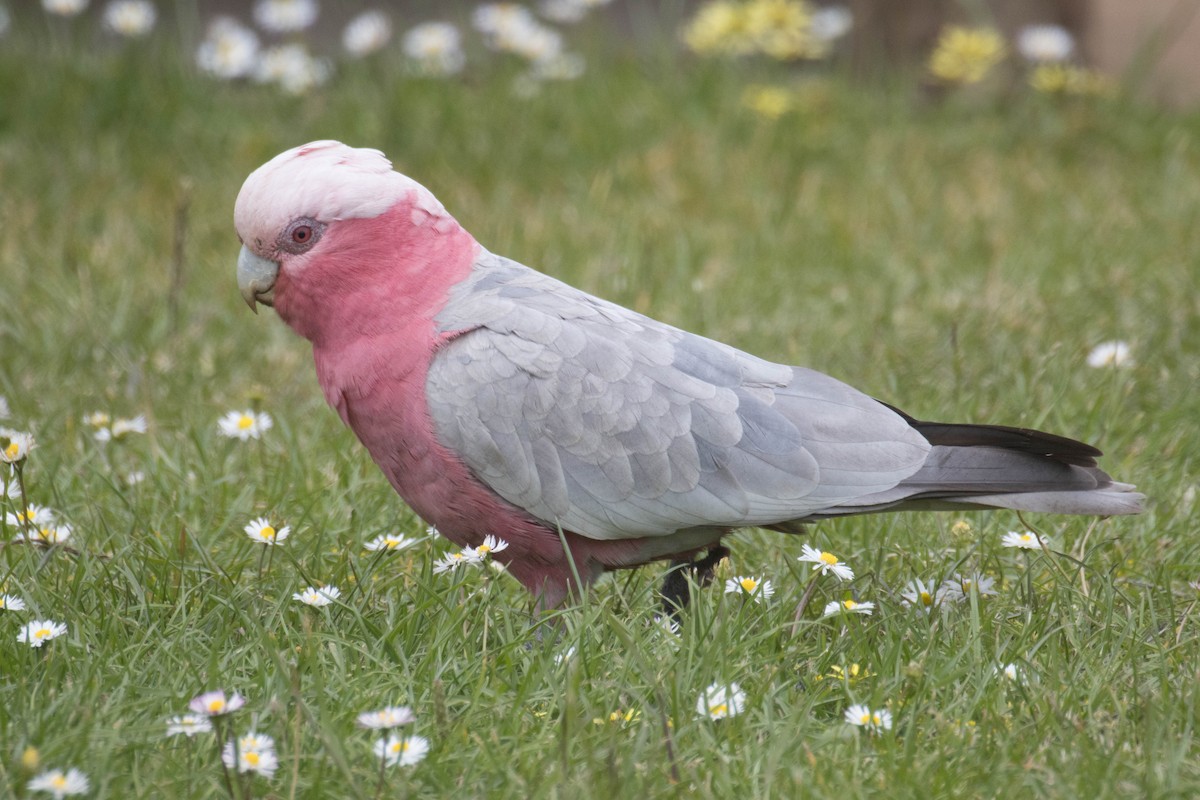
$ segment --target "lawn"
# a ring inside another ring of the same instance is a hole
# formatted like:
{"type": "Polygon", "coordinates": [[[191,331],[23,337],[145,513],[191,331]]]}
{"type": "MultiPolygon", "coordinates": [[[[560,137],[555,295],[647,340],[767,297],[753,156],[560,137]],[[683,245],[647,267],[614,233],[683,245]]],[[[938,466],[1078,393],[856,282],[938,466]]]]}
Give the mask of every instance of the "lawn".
{"type": "Polygon", "coordinates": [[[1194,508],[1200,440],[1200,117],[1115,98],[1054,99],[1021,92],[924,98],[915,75],[855,83],[834,72],[738,67],[650,50],[594,53],[584,76],[519,97],[504,63],[449,79],[407,77],[389,57],[342,65],[332,82],[299,95],[201,76],[164,39],[118,50],[47,39],[44,32],[0,46],[0,392],[12,410],[4,424],[37,436],[22,472],[29,501],[53,508],[73,533],[56,548],[14,542],[16,526],[2,529],[0,592],[24,599],[27,611],[0,610],[0,795],[22,796],[36,771],[69,765],[88,773],[94,797],[228,797],[213,734],[166,737],[166,722],[205,689],[239,691],[248,701],[226,724],[275,737],[280,765],[273,778],[241,775],[237,796],[358,797],[412,797],[1188,797],[1200,793],[1198,724],[1200,559],[1194,508]],[[771,359],[824,370],[919,417],[1041,427],[1100,445],[1105,468],[1149,495],[1144,515],[1106,520],[997,513],[881,515],[820,523],[799,537],[749,530],[732,537],[733,556],[671,634],[654,623],[661,566],[614,575],[537,630],[525,590],[498,570],[431,571],[451,545],[426,533],[320,396],[307,345],[266,312],[251,316],[237,293],[232,205],[244,176],[279,151],[318,137],[378,148],[435,194],[483,245],[616,302],[771,359]],[[431,751],[418,765],[382,770],[356,714],[390,705],[410,705],[431,751]],[[906,585],[980,572],[995,594],[968,593],[926,612],[903,602],[906,585]],[[774,120],[742,105],[748,85],[803,80],[796,109],[774,120]],[[275,424],[257,441],[222,437],[216,421],[229,410],[264,410],[275,424]],[[740,685],[745,708],[723,720],[698,712],[697,700],[712,683],[740,685]],[[804,543],[836,553],[856,571],[853,583],[816,575],[797,559],[804,543]],[[146,417],[148,432],[99,443],[83,416],[146,417]],[[34,650],[16,637],[28,619],[65,621],[68,633],[34,650]],[[721,590],[732,576],[770,578],[776,593],[763,604],[721,590]],[[1132,364],[1090,368],[1088,352],[1107,340],[1130,342],[1132,364]],[[257,516],[291,528],[285,545],[267,549],[242,531],[257,516]],[[848,706],[889,710],[893,727],[874,733],[844,722],[848,706]],[[341,587],[341,599],[322,609],[296,602],[292,594],[323,583],[341,587]],[[1048,551],[1002,548],[1003,534],[1033,527],[1049,540],[1048,551]],[[395,554],[366,551],[363,543],[385,533],[422,538],[395,554]],[[820,616],[826,604],[850,597],[875,604],[873,615],[820,616]]]}

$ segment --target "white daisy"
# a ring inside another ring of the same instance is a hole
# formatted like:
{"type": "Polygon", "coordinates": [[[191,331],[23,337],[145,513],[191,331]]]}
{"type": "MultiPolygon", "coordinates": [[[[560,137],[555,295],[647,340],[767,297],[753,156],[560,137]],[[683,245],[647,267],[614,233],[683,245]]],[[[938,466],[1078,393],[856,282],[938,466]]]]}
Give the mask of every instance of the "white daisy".
{"type": "Polygon", "coordinates": [[[1011,663],[1002,665],[997,665],[993,671],[996,676],[1001,676],[1013,682],[1020,682],[1024,674],[1017,664],[1011,663]]]}
{"type": "Polygon", "coordinates": [[[832,601],[825,606],[823,613],[824,618],[842,614],[852,614],[871,615],[875,607],[874,602],[858,602],[852,599],[848,599],[841,601],[832,601]]]}
{"type": "Polygon", "coordinates": [[[905,604],[928,613],[937,605],[949,597],[941,590],[931,590],[920,578],[909,582],[901,596],[905,604]]]}
{"type": "Polygon", "coordinates": [[[35,620],[26,624],[18,634],[17,639],[18,643],[27,643],[30,647],[40,648],[45,642],[63,635],[68,631],[65,623],[60,623],[49,620],[35,620]]]}
{"type": "Polygon", "coordinates": [[[1040,63],[1067,61],[1072,55],[1076,44],[1071,34],[1061,26],[1050,24],[1040,24],[1024,27],[1016,36],[1016,50],[1028,61],[1040,63]]]}
{"type": "Polygon", "coordinates": [[[261,55],[254,74],[255,80],[261,83],[275,83],[291,94],[300,94],[315,86],[325,83],[331,75],[331,70],[327,62],[311,55],[302,44],[293,43],[269,48],[261,55]]]}
{"type": "Polygon", "coordinates": [[[105,8],[103,18],[104,24],[112,31],[120,35],[133,38],[144,36],[152,30],[157,18],[156,7],[148,0],[112,0],[105,8]]]}
{"type": "Polygon", "coordinates": [[[514,3],[487,3],[479,6],[472,12],[472,25],[479,31],[488,36],[496,35],[499,31],[539,25],[538,21],[527,8],[522,5],[514,3]]]}
{"type": "MultiPolygon", "coordinates": [[[[197,64],[201,70],[221,79],[235,79],[249,76],[258,62],[260,43],[257,34],[231,17],[218,17],[210,24],[206,38],[200,45],[196,54],[197,64]]],[[[225,435],[248,439],[252,434],[243,435],[237,424],[242,415],[231,411],[235,415],[233,431],[227,434],[222,426],[222,431],[225,435]]],[[[252,425],[255,417],[248,411],[252,425]]]]}
{"type": "Polygon", "coordinates": [[[706,688],[698,699],[696,707],[698,714],[705,715],[714,720],[735,716],[744,710],[746,696],[737,683],[732,682],[727,685],[715,683],[706,688]]]}
{"type": "Polygon", "coordinates": [[[86,9],[89,0],[42,0],[43,8],[50,13],[61,16],[73,16],[77,15],[86,9]]]}
{"type": "Polygon", "coordinates": [[[404,549],[417,543],[418,539],[405,536],[401,534],[386,534],[369,541],[364,544],[365,549],[371,551],[387,550],[388,551],[396,551],[404,549]]]}
{"type": "Polygon", "coordinates": [[[443,574],[454,570],[458,567],[463,565],[476,563],[478,560],[469,554],[474,554],[475,550],[467,549],[469,550],[450,553],[441,558],[434,561],[433,568],[433,574],[443,574]]]}
{"type": "Polygon", "coordinates": [[[223,690],[215,690],[200,694],[189,702],[189,708],[194,712],[211,717],[232,713],[244,706],[246,701],[244,697],[239,694],[235,693],[227,697],[223,690]]]}
{"type": "Polygon", "coordinates": [[[103,428],[108,427],[111,423],[111,418],[108,413],[101,411],[94,411],[82,417],[82,422],[86,425],[96,428],[103,428]]]}
{"type": "Polygon", "coordinates": [[[403,36],[402,49],[405,55],[413,61],[419,72],[428,75],[451,75],[461,71],[465,63],[465,56],[462,48],[460,31],[453,25],[445,22],[432,21],[415,26],[403,36]]]}
{"type": "Polygon", "coordinates": [[[405,706],[387,707],[378,711],[364,712],[358,715],[357,722],[361,727],[372,729],[388,729],[409,724],[416,720],[411,708],[405,706]]]}
{"type": "Polygon", "coordinates": [[[813,571],[818,571],[823,575],[831,572],[842,580],[849,581],[854,579],[854,571],[843,563],[833,554],[815,549],[805,543],[802,547],[802,555],[797,559],[800,561],[814,563],[813,571]]]}
{"type": "Polygon", "coordinates": [[[1001,541],[1001,546],[1006,547],[1024,549],[1042,549],[1043,543],[1047,549],[1051,546],[1049,537],[1041,536],[1039,542],[1039,535],[1029,531],[1020,532],[1016,531],[1009,531],[1003,537],[1001,541]]]}
{"type": "Polygon", "coordinates": [[[52,770],[41,773],[30,780],[27,787],[30,791],[43,792],[51,794],[56,798],[63,798],[67,796],[86,793],[89,789],[89,782],[86,774],[74,767],[65,772],[59,769],[52,770]]]}
{"type": "Polygon", "coordinates": [[[974,572],[969,575],[963,576],[956,573],[951,579],[943,582],[942,590],[946,592],[949,598],[956,601],[968,598],[972,590],[976,591],[981,597],[997,595],[994,585],[995,580],[978,572],[974,572]]]}
{"type": "Polygon", "coordinates": [[[843,5],[822,6],[812,12],[810,24],[810,32],[817,41],[828,43],[845,36],[853,28],[853,14],[850,9],[843,5]]]}
{"type": "Polygon", "coordinates": [[[883,730],[891,730],[893,723],[891,712],[886,709],[871,710],[867,705],[856,704],[851,706],[845,711],[844,718],[848,724],[863,727],[871,732],[877,732],[883,730]]]}
{"type": "MultiPolygon", "coordinates": [[[[5,519],[8,525],[16,527],[23,527],[28,524],[36,528],[39,528],[53,524],[55,514],[51,509],[31,503],[24,511],[6,512],[5,519]]],[[[12,485],[16,485],[15,480],[12,485]]]]}
{"type": "Polygon", "coordinates": [[[1095,346],[1089,353],[1087,357],[1087,364],[1093,368],[1116,367],[1125,367],[1132,366],[1134,362],[1130,345],[1124,341],[1117,340],[1104,342],[1095,346]]]}
{"type": "Polygon", "coordinates": [[[564,651],[555,654],[554,659],[555,665],[565,663],[575,656],[576,650],[575,646],[570,646],[564,651]]]}
{"type": "Polygon", "coordinates": [[[5,428],[0,428],[0,462],[14,464],[23,461],[36,445],[34,438],[30,433],[17,431],[5,428]]]}
{"type": "Polygon", "coordinates": [[[388,766],[413,766],[425,758],[429,750],[429,741],[423,737],[414,735],[403,738],[393,735],[378,741],[374,746],[375,756],[380,759],[388,766]]]}
{"type": "Polygon", "coordinates": [[[222,416],[218,421],[219,432],[224,436],[242,440],[257,439],[273,426],[273,420],[267,413],[250,410],[240,411],[231,411],[222,416]]]}
{"type": "Polygon", "coordinates": [[[369,10],[356,15],[343,29],[342,42],[344,49],[354,57],[361,57],[376,52],[385,46],[392,37],[392,25],[389,17],[380,10],[369,10]]]}
{"type": "Polygon", "coordinates": [[[26,606],[25,602],[19,597],[7,594],[0,594],[0,610],[16,611],[25,610],[26,606]]]}
{"type": "MultiPolygon", "coordinates": [[[[268,735],[251,732],[237,739],[236,768],[239,773],[253,772],[261,774],[265,778],[270,779],[278,767],[278,760],[273,739],[268,735]]],[[[235,768],[235,743],[231,741],[226,743],[222,753],[222,761],[227,768],[231,769],[235,768]]]]}
{"type": "Polygon", "coordinates": [[[281,545],[283,541],[287,539],[290,534],[290,525],[275,529],[267,518],[258,518],[253,520],[244,527],[245,533],[254,541],[268,546],[281,545]]]}
{"type": "Polygon", "coordinates": [[[211,732],[213,728],[209,716],[198,714],[186,714],[172,717],[167,720],[166,736],[183,735],[190,737],[200,733],[211,732]]]}
{"type": "Polygon", "coordinates": [[[324,607],[329,605],[339,598],[341,594],[340,589],[335,586],[330,586],[326,585],[319,588],[307,587],[303,592],[293,593],[293,599],[314,607],[324,607]]]}
{"type": "Polygon", "coordinates": [[[470,551],[474,551],[475,559],[481,561],[489,556],[504,550],[509,546],[507,542],[492,535],[487,535],[483,543],[473,548],[468,548],[463,552],[470,551]]]}
{"type": "Polygon", "coordinates": [[[547,19],[562,24],[571,24],[579,22],[585,17],[590,9],[590,4],[585,0],[542,0],[538,7],[539,13],[547,19]]]}
{"type": "Polygon", "coordinates": [[[56,525],[52,524],[43,526],[39,528],[31,535],[27,536],[23,533],[14,538],[18,540],[24,540],[26,539],[47,544],[59,544],[64,543],[72,536],[72,529],[70,525],[60,523],[56,525]]]}
{"type": "Polygon", "coordinates": [[[750,598],[759,603],[770,598],[775,592],[771,581],[760,577],[750,577],[738,576],[725,581],[725,594],[737,593],[750,598]]]}
{"type": "Polygon", "coordinates": [[[270,33],[278,34],[298,32],[310,27],[316,20],[319,13],[319,7],[316,0],[259,0],[254,4],[253,12],[255,20],[262,29],[270,33]]]}

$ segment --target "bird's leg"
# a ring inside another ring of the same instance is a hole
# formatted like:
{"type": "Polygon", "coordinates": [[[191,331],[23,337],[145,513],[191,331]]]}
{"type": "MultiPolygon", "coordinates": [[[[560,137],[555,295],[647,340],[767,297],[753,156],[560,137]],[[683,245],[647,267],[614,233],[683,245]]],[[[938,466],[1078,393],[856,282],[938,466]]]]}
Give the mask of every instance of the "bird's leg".
{"type": "Polygon", "coordinates": [[[680,559],[673,559],[661,590],[663,611],[676,619],[690,601],[690,589],[688,579],[688,572],[693,573],[696,584],[700,587],[705,587],[711,583],[716,565],[730,554],[729,549],[719,544],[709,549],[704,557],[694,562],[680,559]]]}

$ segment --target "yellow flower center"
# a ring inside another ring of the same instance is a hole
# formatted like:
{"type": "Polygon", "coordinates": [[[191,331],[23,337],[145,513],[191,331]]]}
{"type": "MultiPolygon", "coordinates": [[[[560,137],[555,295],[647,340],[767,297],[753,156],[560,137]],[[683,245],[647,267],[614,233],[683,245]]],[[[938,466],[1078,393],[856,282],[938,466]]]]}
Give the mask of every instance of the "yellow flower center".
{"type": "Polygon", "coordinates": [[[486,544],[482,544],[476,548],[478,553],[481,555],[486,555],[491,552],[492,548],[486,544]]]}
{"type": "Polygon", "coordinates": [[[400,540],[396,538],[392,538],[388,537],[390,538],[385,539],[385,544],[388,549],[394,549],[399,546],[400,540]]]}
{"type": "Polygon", "coordinates": [[[1028,542],[1032,540],[1033,536],[1029,533],[1025,533],[1020,536],[1021,542],[1028,542]]]}
{"type": "Polygon", "coordinates": [[[748,593],[752,593],[756,590],[758,583],[754,578],[743,578],[740,582],[741,587],[748,593]]]}
{"type": "Polygon", "coordinates": [[[244,430],[253,427],[254,423],[253,417],[244,414],[239,417],[237,424],[237,428],[244,430]]]}
{"type": "Polygon", "coordinates": [[[276,537],[276,530],[272,526],[268,525],[262,528],[260,532],[262,538],[272,540],[276,537]]]}
{"type": "Polygon", "coordinates": [[[845,609],[849,610],[853,610],[858,604],[857,602],[851,599],[843,600],[843,605],[845,609]]]}
{"type": "Polygon", "coordinates": [[[257,767],[260,762],[260,756],[257,752],[251,751],[244,754],[245,761],[252,767],[257,767]]]}
{"type": "Polygon", "coordinates": [[[860,716],[860,723],[865,726],[871,722],[871,716],[869,713],[865,713],[860,716]]]}
{"type": "Polygon", "coordinates": [[[214,699],[209,702],[207,707],[210,714],[216,714],[222,712],[225,707],[225,700],[220,698],[214,699]]]}
{"type": "Polygon", "coordinates": [[[11,442],[5,449],[5,454],[10,459],[15,459],[20,451],[20,445],[16,442],[11,442]]]}
{"type": "Polygon", "coordinates": [[[877,725],[881,725],[881,716],[877,713],[872,715],[871,720],[873,724],[877,725]]]}
{"type": "Polygon", "coordinates": [[[67,785],[66,777],[60,773],[54,775],[51,779],[51,783],[55,789],[64,789],[67,785]]]}
{"type": "Polygon", "coordinates": [[[833,566],[838,563],[838,558],[833,554],[826,552],[822,552],[819,557],[821,561],[828,565],[833,566]]]}
{"type": "Polygon", "coordinates": [[[34,639],[42,639],[47,637],[51,635],[51,630],[48,628],[42,627],[44,628],[39,629],[34,632],[34,639]]]}
{"type": "Polygon", "coordinates": [[[725,715],[728,711],[728,707],[726,703],[721,703],[710,706],[710,714],[714,716],[725,715]]]}
{"type": "Polygon", "coordinates": [[[930,593],[926,591],[919,592],[919,600],[922,605],[929,606],[933,605],[933,599],[930,593]]]}
{"type": "Polygon", "coordinates": [[[457,561],[457,560],[461,560],[464,558],[463,554],[459,553],[455,553],[451,554],[451,558],[457,561]]]}

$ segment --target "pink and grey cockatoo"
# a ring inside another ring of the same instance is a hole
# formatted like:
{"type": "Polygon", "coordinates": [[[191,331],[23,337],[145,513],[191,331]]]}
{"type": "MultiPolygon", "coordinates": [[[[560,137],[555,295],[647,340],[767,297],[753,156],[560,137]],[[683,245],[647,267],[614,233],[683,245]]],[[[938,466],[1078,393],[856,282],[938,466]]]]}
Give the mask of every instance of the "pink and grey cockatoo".
{"type": "Polygon", "coordinates": [[[328,402],[358,437],[400,496],[426,521],[458,546],[475,546],[491,533],[509,542],[499,559],[548,608],[560,603],[578,580],[587,585],[605,571],[661,560],[702,566],[707,577],[730,531],[753,526],[792,532],[808,521],[890,510],[999,508],[1072,514],[1110,515],[1138,513],[1143,497],[1096,467],[1097,449],[1053,434],[995,425],[945,424],[920,421],[820,372],[770,362],[612,304],[482,248],[425,187],[395,171],[382,153],[321,140],[281,153],[248,176],[235,203],[235,224],[242,244],[237,271],[240,291],[251,307],[264,302],[312,345],[317,376],[328,402]]]}

